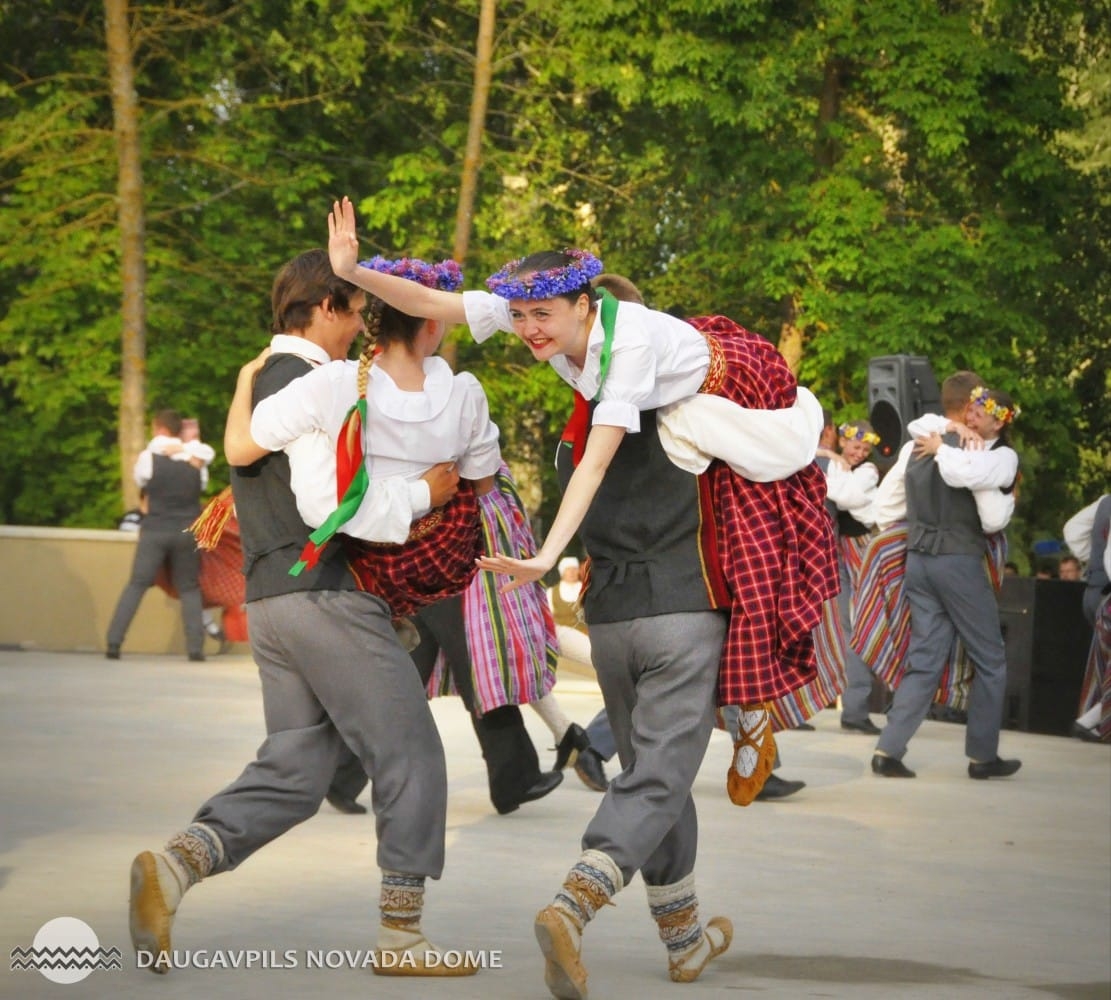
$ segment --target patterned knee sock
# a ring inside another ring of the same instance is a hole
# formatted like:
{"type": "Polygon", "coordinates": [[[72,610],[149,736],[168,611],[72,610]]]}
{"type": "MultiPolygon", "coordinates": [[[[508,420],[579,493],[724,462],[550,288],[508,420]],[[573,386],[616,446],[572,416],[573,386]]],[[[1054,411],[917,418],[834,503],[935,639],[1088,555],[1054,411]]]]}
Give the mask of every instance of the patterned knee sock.
{"type": "Polygon", "coordinates": [[[699,919],[694,874],[692,873],[678,882],[660,886],[647,885],[646,888],[651,915],[657,924],[659,935],[668,950],[669,961],[673,962],[686,956],[698,947],[703,938],[703,930],[699,919]]]}
{"type": "Polygon", "coordinates": [[[552,905],[575,931],[580,933],[585,924],[593,918],[600,907],[609,903],[612,898],[624,885],[623,875],[613,859],[601,851],[587,850],[569,872],[552,905]]]}
{"type": "Polygon", "coordinates": [[[421,940],[423,935],[420,929],[425,888],[425,877],[383,870],[380,895],[380,915],[379,946],[402,950],[421,940]]]}
{"type": "Polygon", "coordinates": [[[224,860],[224,848],[219,838],[211,828],[202,823],[192,823],[187,829],[171,838],[167,843],[161,856],[178,882],[181,894],[220,867],[224,860]]]}

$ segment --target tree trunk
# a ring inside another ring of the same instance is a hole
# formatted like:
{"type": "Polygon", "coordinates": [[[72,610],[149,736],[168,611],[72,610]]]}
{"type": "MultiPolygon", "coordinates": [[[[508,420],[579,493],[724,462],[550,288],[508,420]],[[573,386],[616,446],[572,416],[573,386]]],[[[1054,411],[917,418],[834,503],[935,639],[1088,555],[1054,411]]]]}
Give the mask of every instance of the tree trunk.
{"type": "MultiPolygon", "coordinates": [[[[827,174],[834,166],[839,154],[836,143],[831,136],[829,126],[839,117],[842,68],[840,60],[831,57],[824,67],[822,91],[819,100],[818,120],[816,124],[815,159],[819,175],[827,174]]],[[[805,339],[798,325],[799,305],[799,295],[795,294],[783,296],[781,307],[782,320],[778,348],[792,370],[797,376],[805,350],[805,339]]]]}
{"type": "MultiPolygon", "coordinates": [[[[482,0],[476,49],[472,96],[467,139],[463,161],[452,254],[454,260],[463,265],[468,252],[481,153],[482,140],[492,72],[492,58],[496,0],[482,0]]],[[[450,339],[444,341],[440,353],[454,370],[456,363],[456,344],[450,339]]]]}
{"type": "Polygon", "coordinates": [[[139,117],[127,12],[127,0],[105,0],[106,38],[118,163],[118,200],[117,213],[121,237],[122,302],[121,385],[118,424],[122,492],[125,510],[138,506],[138,489],[133,480],[132,471],[136,458],[146,443],[146,364],[144,218],[142,171],[139,137],[139,117]]]}
{"type": "Polygon", "coordinates": [[[781,309],[783,320],[781,324],[778,345],[778,349],[787,362],[792,372],[797,376],[803,355],[803,349],[804,345],[802,332],[797,325],[798,311],[798,305],[796,297],[791,295],[785,295],[782,300],[781,309]]]}

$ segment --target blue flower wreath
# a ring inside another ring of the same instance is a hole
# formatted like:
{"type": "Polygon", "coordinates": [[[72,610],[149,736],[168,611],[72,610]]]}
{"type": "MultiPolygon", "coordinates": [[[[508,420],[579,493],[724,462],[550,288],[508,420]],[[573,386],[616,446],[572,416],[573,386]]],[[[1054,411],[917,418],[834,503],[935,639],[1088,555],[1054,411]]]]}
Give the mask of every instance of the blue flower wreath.
{"type": "Polygon", "coordinates": [[[522,276],[518,273],[525,258],[514,260],[486,280],[486,285],[492,293],[504,299],[542,300],[577,291],[603,271],[602,262],[588,251],[570,248],[563,251],[571,260],[565,266],[530,272],[522,276]]]}
{"type": "Polygon", "coordinates": [[[393,261],[378,255],[371,259],[358,262],[359,266],[413,281],[426,287],[452,292],[460,288],[463,283],[463,275],[458,263],[453,260],[445,260],[437,264],[430,264],[418,258],[403,258],[393,261]]]}

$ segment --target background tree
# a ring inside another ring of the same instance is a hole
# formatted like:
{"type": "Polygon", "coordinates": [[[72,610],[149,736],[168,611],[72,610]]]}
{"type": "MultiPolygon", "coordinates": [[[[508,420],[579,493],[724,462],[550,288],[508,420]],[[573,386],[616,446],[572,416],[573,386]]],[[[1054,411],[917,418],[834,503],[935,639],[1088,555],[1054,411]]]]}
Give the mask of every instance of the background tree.
{"type": "MultiPolygon", "coordinates": [[[[1057,537],[1064,519],[1107,483],[1111,435],[1106,414],[1108,264],[1107,9],[1077,0],[799,0],[561,0],[501,0],[493,33],[489,92],[465,266],[471,288],[508,259],[546,246],[585,245],[640,284],[653,304],[690,313],[724,312],[778,342],[801,376],[839,416],[865,414],[867,359],[885,353],[927,354],[938,373],[969,366],[1016,395],[1026,410],[1017,430],[1025,477],[1012,542],[1021,554],[1035,537],[1057,537]]],[[[324,240],[323,214],[337,195],[356,198],[366,252],[449,257],[468,162],[481,3],[351,1],[332,10],[294,0],[129,5],[145,188],[149,406],[173,405],[200,417],[207,437],[218,438],[236,369],[266,338],[269,281],[282,260],[324,240]]],[[[0,79],[0,397],[3,517],[11,522],[110,525],[120,511],[114,414],[119,402],[121,268],[106,48],[101,5],[64,0],[14,0],[0,9],[0,38],[8,55],[0,79]]],[[[462,337],[457,361],[484,380],[514,470],[541,516],[555,505],[550,456],[570,403],[568,390],[509,336],[479,350],[462,337]]]]}
{"type": "Polygon", "coordinates": [[[145,265],[143,187],[138,114],[126,0],[105,0],[106,41],[117,156],[118,223],[121,237],[120,257],[122,290],[121,384],[118,429],[121,470],[121,491],[127,508],[139,506],[139,491],[131,473],[138,454],[144,446],[146,388],[145,265]]]}

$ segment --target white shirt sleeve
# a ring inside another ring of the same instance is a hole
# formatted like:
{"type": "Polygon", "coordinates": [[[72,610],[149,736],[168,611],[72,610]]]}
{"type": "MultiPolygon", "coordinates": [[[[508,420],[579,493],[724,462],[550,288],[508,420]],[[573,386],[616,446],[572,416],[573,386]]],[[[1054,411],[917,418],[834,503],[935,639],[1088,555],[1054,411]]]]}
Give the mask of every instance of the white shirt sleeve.
{"type": "Polygon", "coordinates": [[[927,437],[934,433],[944,434],[949,421],[947,417],[941,414],[927,413],[907,423],[906,431],[913,438],[920,438],[927,437]]]}
{"type": "Polygon", "coordinates": [[[334,414],[336,410],[330,366],[320,366],[292,381],[276,392],[259,401],[252,412],[250,430],[251,436],[258,445],[271,451],[280,451],[302,436],[318,431],[335,434],[342,419],[336,420],[334,414]]]}
{"type": "Polygon", "coordinates": [[[1013,490],[1005,493],[998,489],[973,490],[973,497],[975,501],[983,532],[987,535],[1001,531],[1007,527],[1015,509],[1015,495],[1013,490]]]}
{"type": "Polygon", "coordinates": [[[952,487],[972,490],[1009,487],[1014,483],[1018,470],[1018,458],[1013,449],[1006,447],[972,451],[942,444],[935,453],[935,460],[943,480],[952,487]]]}
{"type": "Polygon", "coordinates": [[[822,406],[807,388],[799,386],[795,403],[792,407],[774,410],[744,408],[722,397],[700,393],[660,408],[657,417],[661,443],[670,460],[679,467],[694,474],[702,474],[715,457],[722,459],[740,475],[755,482],[767,482],[785,479],[803,469],[813,461],[823,423],[822,406]]]}
{"type": "Polygon", "coordinates": [[[605,382],[602,388],[602,394],[592,416],[592,425],[619,426],[631,433],[640,432],[640,410],[652,409],[651,400],[657,383],[657,368],[655,355],[648,343],[640,342],[614,349],[611,365],[605,382]]]}
{"type": "Polygon", "coordinates": [[[460,373],[454,377],[466,388],[469,402],[473,408],[470,427],[466,434],[467,445],[457,464],[459,474],[462,478],[474,480],[493,475],[501,465],[500,434],[498,426],[491,421],[487,397],[480,383],[469,373],[460,373]]]}
{"type": "Polygon", "coordinates": [[[895,464],[889,469],[877,488],[873,509],[876,526],[883,531],[893,524],[906,518],[905,473],[915,442],[909,441],[900,449],[895,464]]]}
{"type": "Polygon", "coordinates": [[[841,510],[847,512],[862,524],[871,527],[875,522],[874,504],[878,478],[878,470],[872,462],[865,462],[853,469],[847,469],[838,463],[830,462],[827,474],[827,497],[841,510]]]}
{"type": "Polygon", "coordinates": [[[199,459],[206,467],[214,460],[215,452],[213,447],[199,440],[192,440],[194,441],[185,442],[183,446],[185,455],[190,459],[199,459]]]}
{"type": "Polygon", "coordinates": [[[482,343],[498,332],[514,332],[508,300],[480,290],[463,291],[463,302],[466,321],[474,340],[478,343],[482,343]]]}
{"type": "Polygon", "coordinates": [[[1063,531],[1063,537],[1070,550],[1084,565],[1090,561],[1091,549],[1091,537],[1094,525],[1095,513],[1100,501],[1098,500],[1078,511],[1064,524],[1063,531]]]}
{"type": "Polygon", "coordinates": [[[372,480],[367,493],[355,514],[340,530],[344,533],[363,540],[401,544],[408,537],[412,521],[431,511],[429,486],[424,480],[408,481],[401,477],[391,477],[383,480],[372,480]]]}
{"type": "Polygon", "coordinates": [[[152,453],[148,448],[139,453],[133,468],[133,478],[137,486],[141,489],[145,487],[151,480],[153,473],[153,458],[152,453]]]}
{"type": "MultiPolygon", "coordinates": [[[[412,521],[430,511],[430,496],[428,484],[424,480],[408,481],[401,477],[389,477],[382,479],[372,479],[362,503],[350,520],[340,528],[341,532],[364,540],[400,544],[408,537],[412,521]]],[[[289,459],[292,490],[295,496],[299,513],[308,526],[315,529],[320,526],[337,507],[335,451],[328,437],[321,432],[312,432],[292,442],[284,449],[289,459]]]]}

